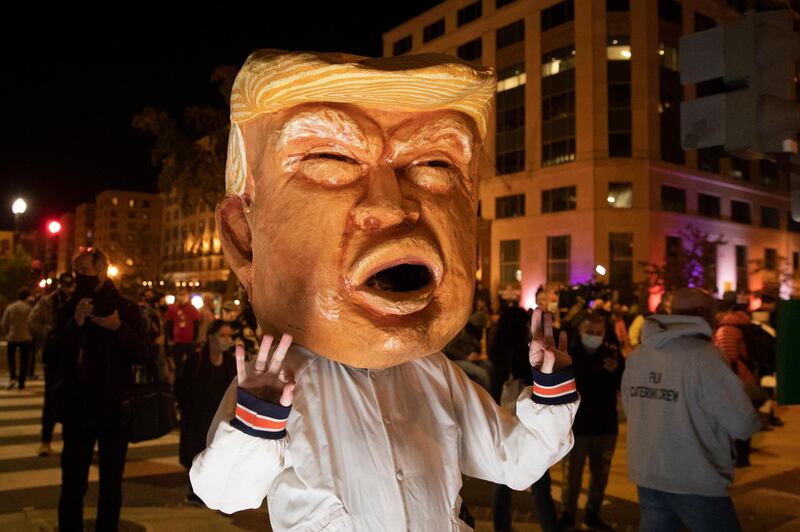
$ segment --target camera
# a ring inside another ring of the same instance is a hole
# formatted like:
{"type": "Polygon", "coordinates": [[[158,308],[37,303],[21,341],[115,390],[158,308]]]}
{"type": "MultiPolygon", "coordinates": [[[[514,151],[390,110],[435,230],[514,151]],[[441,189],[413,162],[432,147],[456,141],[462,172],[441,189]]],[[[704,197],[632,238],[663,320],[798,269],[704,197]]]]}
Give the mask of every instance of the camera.
{"type": "Polygon", "coordinates": [[[93,299],[92,302],[94,309],[92,315],[99,317],[106,317],[112,314],[116,309],[116,307],[113,301],[106,299],[93,299]]]}

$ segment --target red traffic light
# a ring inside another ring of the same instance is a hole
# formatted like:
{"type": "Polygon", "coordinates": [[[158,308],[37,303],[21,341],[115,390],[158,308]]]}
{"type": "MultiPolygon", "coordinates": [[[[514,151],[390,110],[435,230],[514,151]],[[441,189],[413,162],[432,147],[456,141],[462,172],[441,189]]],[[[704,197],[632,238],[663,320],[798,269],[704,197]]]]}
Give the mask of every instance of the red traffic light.
{"type": "Polygon", "coordinates": [[[49,233],[53,234],[53,235],[57,234],[61,231],[62,227],[59,221],[55,220],[53,220],[49,222],[47,226],[49,233]]]}

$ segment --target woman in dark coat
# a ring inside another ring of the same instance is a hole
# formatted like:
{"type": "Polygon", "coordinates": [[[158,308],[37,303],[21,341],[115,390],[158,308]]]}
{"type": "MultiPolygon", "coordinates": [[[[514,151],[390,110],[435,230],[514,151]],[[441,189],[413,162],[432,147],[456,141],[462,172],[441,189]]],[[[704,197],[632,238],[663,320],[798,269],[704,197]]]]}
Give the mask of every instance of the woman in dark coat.
{"type": "MultiPolygon", "coordinates": [[[[181,429],[179,451],[180,462],[188,471],[191,467],[194,457],[205,449],[207,433],[217,409],[225,392],[237,373],[235,359],[231,353],[233,346],[233,330],[230,324],[221,320],[214,320],[209,327],[207,341],[196,352],[189,356],[183,366],[181,374],[177,377],[174,388],[181,414],[181,429]]],[[[201,502],[193,492],[190,485],[187,501],[192,502],[201,502]]]]}

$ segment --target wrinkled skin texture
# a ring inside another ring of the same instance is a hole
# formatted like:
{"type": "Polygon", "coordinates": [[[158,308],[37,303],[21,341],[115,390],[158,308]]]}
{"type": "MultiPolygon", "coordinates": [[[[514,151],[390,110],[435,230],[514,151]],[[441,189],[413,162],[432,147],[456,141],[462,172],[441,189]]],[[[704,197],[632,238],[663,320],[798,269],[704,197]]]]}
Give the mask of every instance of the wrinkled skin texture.
{"type": "Polygon", "coordinates": [[[481,144],[472,119],[455,111],[416,113],[329,104],[306,104],[246,122],[244,133],[252,197],[229,197],[217,207],[217,221],[226,258],[247,290],[262,329],[273,336],[290,333],[295,342],[323,356],[358,368],[385,368],[438,351],[461,329],[468,319],[474,287],[478,157],[481,144]],[[388,291],[367,287],[367,280],[375,273],[400,263],[423,264],[431,279],[422,289],[388,291]]]}

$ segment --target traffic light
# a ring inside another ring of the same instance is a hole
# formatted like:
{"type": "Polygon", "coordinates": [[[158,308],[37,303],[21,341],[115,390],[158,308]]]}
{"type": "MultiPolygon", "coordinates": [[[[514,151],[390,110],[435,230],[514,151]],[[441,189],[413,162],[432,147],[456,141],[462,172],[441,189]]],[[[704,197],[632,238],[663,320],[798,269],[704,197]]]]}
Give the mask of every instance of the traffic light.
{"type": "Polygon", "coordinates": [[[792,14],[786,10],[749,12],[742,18],[730,24],[681,37],[679,43],[679,56],[681,83],[687,85],[719,78],[723,80],[727,92],[699,98],[681,103],[681,137],[684,150],[723,145],[726,151],[739,158],[752,159],[762,158],[770,153],[787,152],[797,153],[797,134],[800,129],[800,104],[796,100],[796,63],[800,58],[800,34],[794,31],[792,14]]]}

